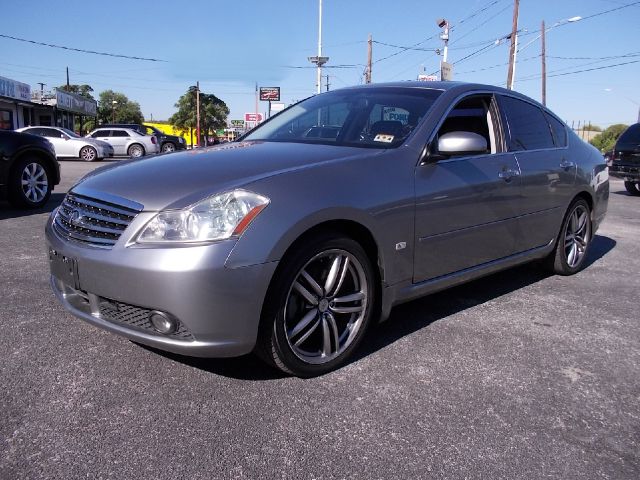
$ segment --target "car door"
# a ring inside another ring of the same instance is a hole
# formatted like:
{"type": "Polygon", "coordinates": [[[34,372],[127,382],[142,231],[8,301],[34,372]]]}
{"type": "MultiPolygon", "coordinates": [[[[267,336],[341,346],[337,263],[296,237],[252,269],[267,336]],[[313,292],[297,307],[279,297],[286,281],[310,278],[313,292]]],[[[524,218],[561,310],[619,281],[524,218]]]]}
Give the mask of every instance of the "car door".
{"type": "Polygon", "coordinates": [[[509,151],[514,153],[521,172],[522,194],[522,216],[520,220],[521,226],[517,241],[518,251],[525,251],[548,244],[555,239],[572,195],[577,166],[569,156],[566,137],[566,130],[562,123],[543,111],[539,106],[519,98],[507,95],[499,95],[498,100],[508,128],[506,137],[509,151]]]}
{"type": "Polygon", "coordinates": [[[62,157],[69,156],[65,154],[65,147],[61,132],[52,128],[41,127],[32,130],[34,131],[29,133],[37,134],[44,137],[53,144],[56,153],[56,157],[62,157]]]}
{"type": "Polygon", "coordinates": [[[123,129],[113,129],[111,132],[111,142],[114,149],[114,155],[127,155],[127,148],[129,145],[131,138],[129,132],[123,129]]]}
{"type": "Polygon", "coordinates": [[[66,133],[54,128],[45,128],[47,139],[53,143],[58,157],[77,157],[78,153],[75,149],[74,143],[66,133]]]}
{"type": "Polygon", "coordinates": [[[103,141],[107,143],[108,143],[114,147],[114,155],[118,154],[116,151],[112,141],[111,134],[111,130],[107,129],[99,129],[92,133],[91,136],[92,138],[103,141]]]}
{"type": "Polygon", "coordinates": [[[430,155],[416,168],[415,181],[416,209],[415,232],[414,282],[420,282],[467,269],[509,256],[514,253],[517,230],[518,200],[520,193],[520,181],[518,165],[513,154],[507,151],[504,144],[500,117],[494,96],[490,94],[473,94],[462,99],[446,114],[429,143],[430,155]],[[437,147],[439,136],[454,132],[472,132],[482,136],[487,140],[488,150],[482,153],[453,156],[438,155],[437,147]]]}

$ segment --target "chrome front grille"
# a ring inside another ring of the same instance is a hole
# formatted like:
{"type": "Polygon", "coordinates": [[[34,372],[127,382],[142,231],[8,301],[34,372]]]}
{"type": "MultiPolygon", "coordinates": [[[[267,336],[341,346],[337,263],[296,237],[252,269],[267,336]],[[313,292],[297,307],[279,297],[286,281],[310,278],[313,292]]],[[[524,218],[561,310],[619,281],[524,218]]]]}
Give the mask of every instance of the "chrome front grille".
{"type": "Polygon", "coordinates": [[[57,232],[69,239],[96,247],[111,248],[117,241],[123,232],[140,211],[135,209],[76,194],[69,193],[57,211],[53,224],[57,232]]]}

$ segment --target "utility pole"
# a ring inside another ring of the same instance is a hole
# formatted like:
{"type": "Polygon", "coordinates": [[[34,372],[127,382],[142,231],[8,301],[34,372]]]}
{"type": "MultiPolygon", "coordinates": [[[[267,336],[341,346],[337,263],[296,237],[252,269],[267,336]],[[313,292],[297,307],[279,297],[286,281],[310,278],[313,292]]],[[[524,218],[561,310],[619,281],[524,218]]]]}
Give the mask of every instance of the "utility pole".
{"type": "Polygon", "coordinates": [[[196,128],[197,140],[196,142],[198,147],[200,147],[201,132],[200,129],[200,109],[199,92],[200,94],[199,85],[199,81],[197,81],[196,86],[196,124],[197,122],[196,128]]]}
{"type": "Polygon", "coordinates": [[[68,65],[66,68],[66,89],[64,89],[68,92],[70,89],[69,72],[68,65]]]}
{"type": "Polygon", "coordinates": [[[322,0],[319,0],[319,15],[318,38],[318,49],[317,56],[309,57],[308,58],[309,61],[317,66],[316,90],[318,94],[321,93],[322,83],[322,67],[330,58],[322,55],[322,0]]]}
{"type": "Polygon", "coordinates": [[[541,26],[541,48],[542,70],[542,102],[543,106],[546,106],[546,55],[545,32],[545,23],[543,19],[541,26]]]}
{"type": "Polygon", "coordinates": [[[372,35],[370,34],[369,33],[368,42],[367,66],[367,68],[366,66],[365,77],[365,83],[369,85],[372,81],[372,35]]]}
{"type": "Polygon", "coordinates": [[[515,72],[515,66],[517,47],[517,34],[518,26],[519,4],[519,0],[514,0],[514,11],[512,25],[512,31],[510,37],[511,40],[509,58],[509,64],[507,82],[507,89],[513,89],[514,78],[515,72]]]}
{"type": "Polygon", "coordinates": [[[328,92],[330,90],[329,75],[328,73],[326,76],[326,91],[328,92]]]}

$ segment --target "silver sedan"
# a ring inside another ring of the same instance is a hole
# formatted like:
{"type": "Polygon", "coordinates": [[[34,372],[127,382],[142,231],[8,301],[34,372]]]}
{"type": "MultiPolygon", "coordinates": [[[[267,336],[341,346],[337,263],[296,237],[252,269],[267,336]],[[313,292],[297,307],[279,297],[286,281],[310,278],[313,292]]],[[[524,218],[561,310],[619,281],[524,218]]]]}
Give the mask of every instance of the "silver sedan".
{"type": "Polygon", "coordinates": [[[74,132],[68,129],[57,127],[37,126],[18,129],[17,131],[45,137],[53,144],[55,149],[57,158],[79,158],[85,161],[90,161],[99,160],[105,158],[113,157],[114,151],[110,144],[96,139],[81,137],[74,132]]]}
{"type": "Polygon", "coordinates": [[[88,134],[86,138],[91,138],[108,143],[113,147],[115,155],[122,156],[128,156],[132,158],[138,158],[143,156],[160,152],[160,147],[156,137],[153,135],[147,135],[130,128],[111,127],[97,128],[88,134]]]}
{"type": "Polygon", "coordinates": [[[80,180],[50,217],[46,229],[53,291],[68,311],[92,324],[156,348],[193,356],[235,356],[254,352],[282,371],[301,376],[320,375],[343,364],[355,350],[372,322],[387,318],[394,305],[522,263],[540,261],[553,273],[570,276],[586,266],[592,238],[606,213],[609,191],[608,174],[602,155],[580,138],[547,108],[518,93],[491,86],[448,82],[404,82],[361,86],[326,93],[307,99],[265,122],[239,142],[109,166],[80,180]]]}

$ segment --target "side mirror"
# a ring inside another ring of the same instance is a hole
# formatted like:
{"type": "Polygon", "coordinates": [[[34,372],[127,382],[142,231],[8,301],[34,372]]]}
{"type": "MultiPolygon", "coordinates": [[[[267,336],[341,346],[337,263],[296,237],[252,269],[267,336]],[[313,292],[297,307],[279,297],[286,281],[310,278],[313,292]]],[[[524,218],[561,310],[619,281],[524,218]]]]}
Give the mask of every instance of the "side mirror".
{"type": "Polygon", "coordinates": [[[487,153],[487,140],[482,136],[472,132],[456,131],[441,135],[438,140],[438,153],[448,156],[470,154],[478,154],[487,153]]]}

